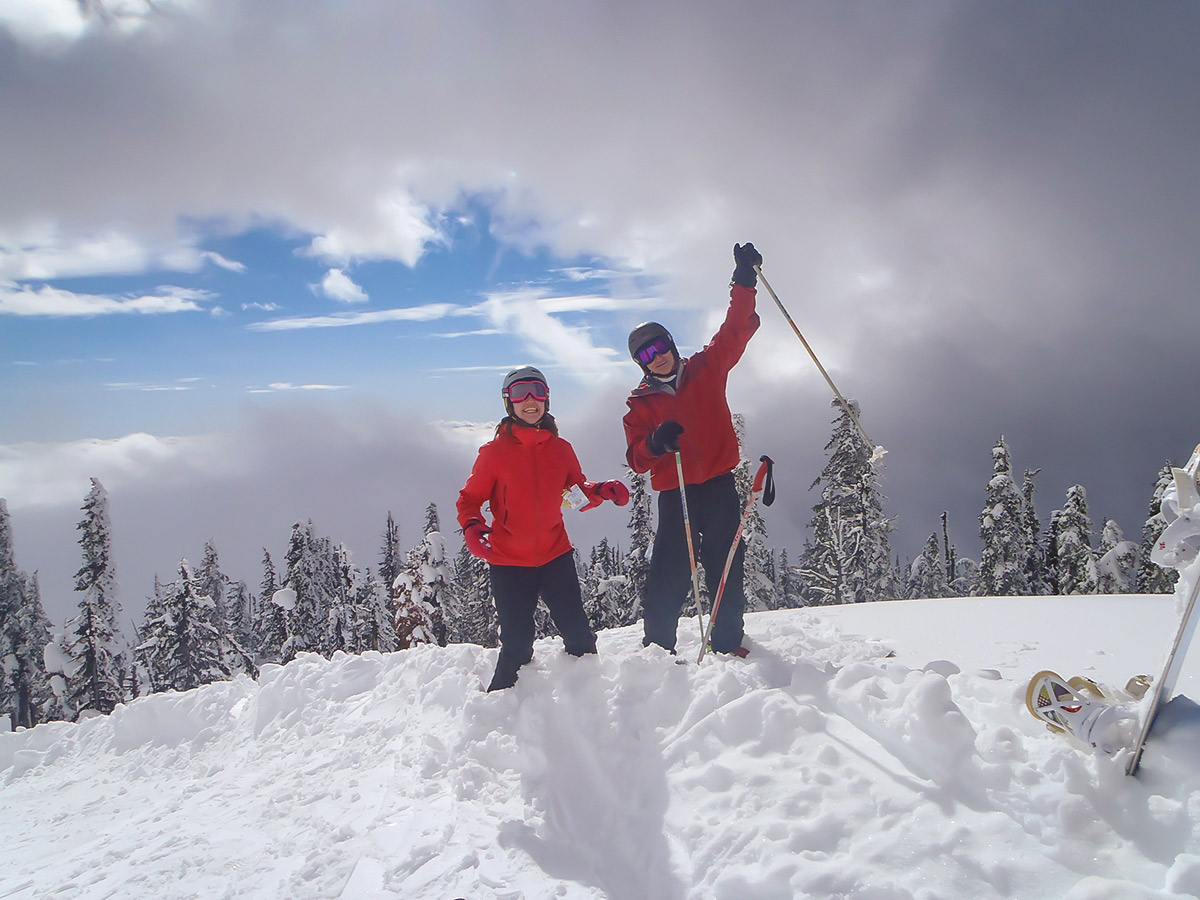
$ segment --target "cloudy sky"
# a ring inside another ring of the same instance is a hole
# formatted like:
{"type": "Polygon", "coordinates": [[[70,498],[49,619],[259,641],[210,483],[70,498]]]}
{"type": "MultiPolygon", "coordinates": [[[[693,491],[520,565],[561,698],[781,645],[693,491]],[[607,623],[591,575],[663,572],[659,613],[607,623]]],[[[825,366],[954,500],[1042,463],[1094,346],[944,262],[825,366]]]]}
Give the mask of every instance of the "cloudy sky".
{"type": "MultiPolygon", "coordinates": [[[[959,551],[975,557],[991,447],[1004,434],[1018,469],[1036,468],[1043,519],[1075,482],[1087,487],[1094,520],[1112,516],[1136,540],[1159,466],[1186,458],[1200,435],[1195,421],[1200,123],[1199,5],[1102,2],[594,2],[300,3],[280,0],[0,0],[0,491],[11,511],[19,565],[40,572],[46,606],[57,621],[71,610],[79,507],[95,475],[109,491],[118,577],[126,609],[140,610],[153,579],[214,540],[228,575],[257,583],[262,547],[281,556],[292,521],[306,518],[372,566],[389,509],[412,544],[429,501],[448,524],[481,431],[499,416],[498,379],[510,366],[531,361],[549,373],[555,412],[592,478],[619,475],[624,397],[639,375],[624,351],[627,330],[649,317],[666,322],[685,351],[702,347],[724,311],[734,241],[755,241],[770,281],[843,392],[859,400],[868,433],[890,451],[883,472],[900,557],[916,555],[946,509],[959,551]]],[[[759,291],[763,325],[731,381],[731,403],[747,417],[750,451],[779,460],[780,500],[767,519],[773,545],[800,549],[832,417],[827,387],[765,292],[759,291]]],[[[624,514],[606,508],[569,523],[579,545],[624,535],[624,514]]]]}

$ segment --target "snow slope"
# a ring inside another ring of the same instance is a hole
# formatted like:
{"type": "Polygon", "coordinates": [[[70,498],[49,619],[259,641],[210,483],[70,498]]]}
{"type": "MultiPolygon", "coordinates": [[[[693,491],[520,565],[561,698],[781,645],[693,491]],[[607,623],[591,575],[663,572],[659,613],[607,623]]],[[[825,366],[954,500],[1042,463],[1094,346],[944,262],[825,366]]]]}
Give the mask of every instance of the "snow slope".
{"type": "MultiPolygon", "coordinates": [[[[142,698],[103,718],[0,735],[0,898],[291,898],[615,898],[930,900],[934,898],[1169,898],[1200,895],[1200,711],[1184,696],[1169,704],[1135,779],[1123,775],[1121,760],[1093,755],[1042,729],[1023,707],[1026,682],[1041,667],[1122,685],[1130,674],[1156,671],[1175,625],[1174,597],[1128,597],[953,599],[762,613],[748,617],[750,659],[710,658],[695,666],[696,623],[680,622],[682,666],[659,650],[641,648],[638,628],[602,633],[599,658],[567,658],[556,639],[542,642],[514,690],[484,695],[496,652],[471,646],[425,647],[390,655],[315,657],[195,691],[142,698]]],[[[1191,661],[1180,690],[1200,697],[1191,661]]]]}

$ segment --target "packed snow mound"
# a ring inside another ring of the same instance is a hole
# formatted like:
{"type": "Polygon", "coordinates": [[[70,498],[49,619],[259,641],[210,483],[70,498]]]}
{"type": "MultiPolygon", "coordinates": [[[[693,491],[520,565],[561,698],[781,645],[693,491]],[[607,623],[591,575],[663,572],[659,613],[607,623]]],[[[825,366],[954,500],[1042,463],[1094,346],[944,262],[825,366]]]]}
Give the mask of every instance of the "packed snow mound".
{"type": "MultiPolygon", "coordinates": [[[[1136,780],[1125,776],[1119,759],[1086,753],[1042,729],[1024,709],[1025,682],[1058,647],[1025,613],[1024,598],[909,602],[749,615],[747,660],[714,656],[695,666],[696,630],[681,621],[680,659],[641,645],[638,627],[601,633],[598,657],[571,659],[556,638],[539,642],[515,689],[484,695],[497,652],[467,645],[325,659],[313,655],[195,691],[150,696],[78,724],[54,723],[0,737],[0,897],[160,898],[645,898],[926,900],[930,898],[1170,898],[1200,895],[1200,714],[1184,696],[1171,703],[1136,780]],[[959,654],[928,652],[959,629],[959,654]],[[981,634],[967,622],[1010,622],[981,634]]],[[[1035,598],[1042,611],[1088,623],[1097,609],[1138,610],[1131,622],[1166,642],[1171,630],[1170,598],[1104,598],[1035,598]]],[[[1120,663],[1120,654],[1108,648],[1103,664],[1120,663]]]]}

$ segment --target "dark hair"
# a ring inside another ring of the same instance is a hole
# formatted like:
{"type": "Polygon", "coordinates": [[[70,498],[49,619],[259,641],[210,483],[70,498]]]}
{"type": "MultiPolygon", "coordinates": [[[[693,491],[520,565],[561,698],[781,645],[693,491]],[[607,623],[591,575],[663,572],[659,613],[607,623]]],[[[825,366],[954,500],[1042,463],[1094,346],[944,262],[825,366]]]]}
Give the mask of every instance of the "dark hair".
{"type": "Polygon", "coordinates": [[[556,422],[553,416],[547,411],[537,423],[530,425],[522,420],[511,416],[505,416],[497,425],[495,434],[498,438],[502,433],[511,436],[514,427],[530,427],[545,430],[557,437],[559,432],[556,422]]]}

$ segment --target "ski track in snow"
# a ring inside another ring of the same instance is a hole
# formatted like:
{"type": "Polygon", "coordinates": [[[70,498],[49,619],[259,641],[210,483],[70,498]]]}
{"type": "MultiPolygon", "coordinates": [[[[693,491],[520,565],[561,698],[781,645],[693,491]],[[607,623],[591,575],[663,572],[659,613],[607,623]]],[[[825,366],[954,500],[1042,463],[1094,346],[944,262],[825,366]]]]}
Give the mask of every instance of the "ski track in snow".
{"type": "Polygon", "coordinates": [[[1170,898],[1200,895],[1200,710],[1178,697],[1138,779],[1125,778],[1120,762],[1081,751],[1040,729],[1024,709],[1024,683],[996,669],[962,670],[948,660],[889,658],[887,646],[838,632],[836,612],[817,610],[749,615],[749,660],[711,657],[697,668],[690,622],[680,622],[680,664],[658,648],[641,648],[638,627],[601,633],[599,657],[570,659],[555,638],[542,642],[514,690],[483,695],[496,653],[468,645],[359,656],[303,657],[285,667],[266,667],[258,683],[243,678],[186,693],[151,696],[121,707],[112,716],[0,735],[0,898],[373,898],[643,898],[927,900],[934,898],[1170,898]]]}

